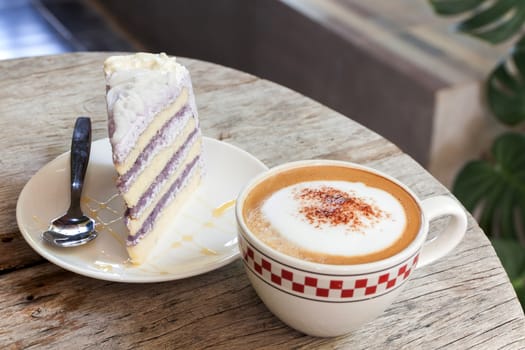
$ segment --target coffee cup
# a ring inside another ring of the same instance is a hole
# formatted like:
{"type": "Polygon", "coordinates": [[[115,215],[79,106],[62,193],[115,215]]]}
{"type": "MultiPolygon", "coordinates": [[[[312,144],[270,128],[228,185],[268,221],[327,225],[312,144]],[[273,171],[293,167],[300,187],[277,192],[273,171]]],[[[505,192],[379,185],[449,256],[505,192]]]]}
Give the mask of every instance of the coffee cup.
{"type": "Polygon", "coordinates": [[[289,326],[305,334],[324,337],[337,336],[351,332],[377,317],[395,300],[416,268],[429,264],[450,252],[462,240],[467,228],[467,219],[464,209],[449,196],[436,196],[420,201],[407,186],[379,171],[353,163],[330,160],[309,160],[289,163],[273,168],[253,179],[241,191],[236,202],[239,248],[248,278],[259,297],[271,312],[289,326]],[[451,217],[447,226],[431,240],[427,240],[430,221],[443,216],[451,217]]]}

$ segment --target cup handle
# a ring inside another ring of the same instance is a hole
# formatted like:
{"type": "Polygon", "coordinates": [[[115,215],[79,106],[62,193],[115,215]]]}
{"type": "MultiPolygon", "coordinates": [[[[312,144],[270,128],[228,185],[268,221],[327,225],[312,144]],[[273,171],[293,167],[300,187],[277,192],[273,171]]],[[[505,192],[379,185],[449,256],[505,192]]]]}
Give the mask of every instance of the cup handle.
{"type": "Polygon", "coordinates": [[[467,229],[467,217],[464,210],[456,201],[449,197],[445,196],[436,196],[422,201],[421,205],[425,220],[430,221],[443,216],[450,216],[451,218],[447,227],[434,238],[425,242],[421,250],[417,267],[419,268],[431,263],[447,254],[461,241],[467,229]]]}

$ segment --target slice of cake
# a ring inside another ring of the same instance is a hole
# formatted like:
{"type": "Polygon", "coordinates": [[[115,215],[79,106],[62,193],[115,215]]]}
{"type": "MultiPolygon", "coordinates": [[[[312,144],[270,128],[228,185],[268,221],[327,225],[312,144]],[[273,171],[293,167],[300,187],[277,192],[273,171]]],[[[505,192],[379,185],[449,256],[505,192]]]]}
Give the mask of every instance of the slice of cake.
{"type": "Polygon", "coordinates": [[[107,88],[108,130],[112,149],[113,161],[118,174],[117,186],[128,208],[123,218],[129,230],[127,241],[127,249],[132,263],[139,264],[145,261],[160,236],[170,225],[181,206],[199,185],[202,171],[201,146],[202,142],[194,96],[189,72],[172,57],[162,54],[137,53],[133,55],[109,57],[104,64],[107,88]]]}

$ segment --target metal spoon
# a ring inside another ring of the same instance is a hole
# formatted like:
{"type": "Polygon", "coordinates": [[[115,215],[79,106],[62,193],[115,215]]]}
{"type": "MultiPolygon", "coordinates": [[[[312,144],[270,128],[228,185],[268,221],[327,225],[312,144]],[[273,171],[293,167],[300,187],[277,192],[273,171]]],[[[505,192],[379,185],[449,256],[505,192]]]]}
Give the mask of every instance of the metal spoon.
{"type": "Polygon", "coordinates": [[[47,231],[42,234],[42,238],[47,242],[53,245],[61,247],[73,247],[85,244],[97,237],[94,220],[84,215],[80,207],[82,188],[89,159],[91,143],[91,122],[89,117],[78,117],[76,121],[72,138],[70,164],[71,178],[70,206],[66,214],[59,218],[53,221],[47,231]]]}

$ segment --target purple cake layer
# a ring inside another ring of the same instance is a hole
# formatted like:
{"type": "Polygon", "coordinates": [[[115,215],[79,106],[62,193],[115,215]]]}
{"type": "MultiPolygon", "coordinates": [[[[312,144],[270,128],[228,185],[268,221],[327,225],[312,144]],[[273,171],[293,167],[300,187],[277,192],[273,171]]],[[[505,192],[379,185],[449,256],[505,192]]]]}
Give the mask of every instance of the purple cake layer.
{"type": "Polygon", "coordinates": [[[117,186],[121,192],[127,192],[136,178],[139,174],[141,169],[151,160],[149,159],[156,154],[155,150],[160,144],[165,143],[170,138],[166,134],[176,122],[177,123],[187,112],[190,112],[189,106],[186,105],[174,115],[170,119],[157,133],[150,141],[133,165],[127,172],[118,178],[117,182],[117,186]]]}
{"type": "Polygon", "coordinates": [[[184,143],[170,159],[163,169],[157,176],[150,187],[142,195],[137,203],[134,207],[128,209],[126,215],[135,218],[139,216],[148,204],[149,200],[156,194],[155,190],[160,188],[168,178],[179,166],[183,159],[183,155],[185,155],[197,137],[198,133],[198,129],[194,129],[188,136],[184,143]]]}
{"type": "Polygon", "coordinates": [[[182,173],[180,177],[171,185],[169,189],[162,197],[159,201],[156,206],[144,222],[140,230],[133,236],[129,235],[126,243],[128,246],[135,245],[141,240],[144,235],[152,230],[154,224],[158,217],[162,212],[164,208],[175,196],[179,191],[182,186],[186,181],[189,175],[195,167],[200,158],[198,154],[191,162],[187,164],[182,173]]]}

